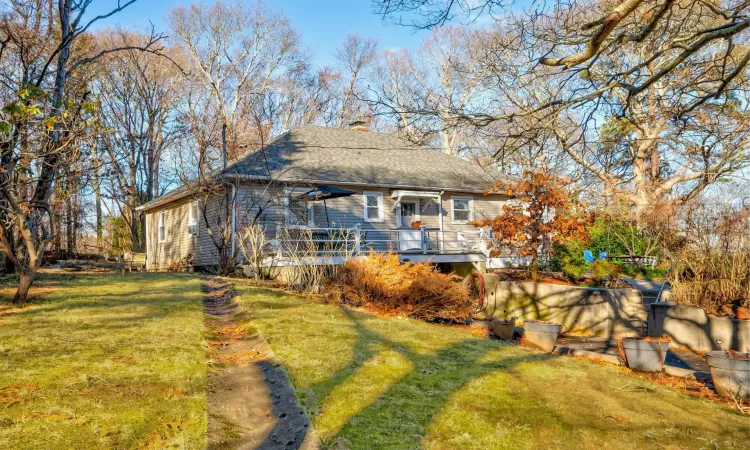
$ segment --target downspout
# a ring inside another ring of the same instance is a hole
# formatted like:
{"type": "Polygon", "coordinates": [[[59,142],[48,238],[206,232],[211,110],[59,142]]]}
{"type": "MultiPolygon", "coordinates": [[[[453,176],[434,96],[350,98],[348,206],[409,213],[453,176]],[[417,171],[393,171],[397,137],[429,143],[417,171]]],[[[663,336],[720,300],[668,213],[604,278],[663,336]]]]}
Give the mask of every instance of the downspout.
{"type": "Polygon", "coordinates": [[[149,249],[150,241],[149,236],[150,232],[149,223],[149,216],[148,211],[144,211],[145,217],[145,239],[146,249],[145,247],[146,261],[145,265],[146,269],[146,272],[148,272],[150,268],[149,265],[149,249]]]}
{"type": "Polygon", "coordinates": [[[236,257],[235,256],[236,246],[236,184],[232,182],[232,200],[231,205],[232,203],[231,222],[231,244],[232,258],[236,257]]]}
{"type": "Polygon", "coordinates": [[[444,250],[444,239],[443,216],[442,212],[443,206],[442,196],[444,193],[444,191],[440,191],[438,195],[438,201],[439,223],[440,232],[439,249],[442,254],[444,250]]]}

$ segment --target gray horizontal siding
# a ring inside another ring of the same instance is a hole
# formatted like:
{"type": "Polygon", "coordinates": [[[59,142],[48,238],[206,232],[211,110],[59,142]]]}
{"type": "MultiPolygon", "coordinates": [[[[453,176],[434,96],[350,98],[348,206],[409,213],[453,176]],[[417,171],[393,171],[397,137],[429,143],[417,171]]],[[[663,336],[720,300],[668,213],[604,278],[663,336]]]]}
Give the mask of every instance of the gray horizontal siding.
{"type": "MultiPolygon", "coordinates": [[[[376,241],[396,240],[396,233],[384,231],[397,229],[397,218],[393,207],[397,199],[391,198],[390,190],[365,187],[332,186],[354,191],[354,195],[312,203],[315,227],[351,228],[359,224],[363,232],[363,241],[366,247],[371,247],[379,251],[388,250],[390,244],[376,241]],[[384,222],[368,222],[364,220],[364,191],[382,192],[383,196],[384,222]]],[[[202,216],[199,221],[199,235],[194,237],[187,233],[188,205],[191,199],[183,199],[148,212],[149,256],[153,268],[164,268],[172,262],[185,258],[188,253],[193,253],[196,265],[209,266],[218,264],[218,252],[209,234],[202,216]],[[158,244],[156,237],[159,210],[167,210],[170,234],[166,243],[158,244]]],[[[269,187],[261,184],[245,183],[238,186],[236,194],[236,226],[239,240],[244,227],[250,223],[262,206],[259,222],[265,228],[269,238],[276,237],[277,224],[285,225],[284,188],[280,186],[269,187]]],[[[440,223],[439,213],[442,212],[446,241],[455,240],[455,232],[464,230],[474,232],[476,228],[468,224],[453,224],[451,216],[451,197],[455,195],[467,197],[465,193],[444,192],[441,206],[434,200],[420,199],[420,218],[422,225],[430,229],[439,229],[440,223]]],[[[474,219],[492,218],[500,214],[507,197],[496,195],[487,196],[473,195],[474,219]]],[[[214,196],[207,201],[205,206],[209,224],[214,227],[219,217],[223,216],[225,202],[223,196],[214,196]]],[[[437,249],[439,233],[430,231],[430,249],[437,249]]],[[[460,245],[446,242],[444,249],[448,251],[460,250],[460,245]]],[[[237,252],[242,260],[241,247],[238,243],[237,252]]],[[[410,224],[404,224],[407,229],[410,224]]]]}

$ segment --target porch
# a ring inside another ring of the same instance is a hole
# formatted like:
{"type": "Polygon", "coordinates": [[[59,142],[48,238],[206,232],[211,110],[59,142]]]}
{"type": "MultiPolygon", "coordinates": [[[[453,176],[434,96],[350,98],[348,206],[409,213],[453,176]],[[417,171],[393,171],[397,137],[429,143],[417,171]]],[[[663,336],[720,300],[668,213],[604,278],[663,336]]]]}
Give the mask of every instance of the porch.
{"type": "Polygon", "coordinates": [[[487,238],[485,230],[442,230],[435,228],[422,227],[410,229],[385,229],[363,228],[360,224],[350,228],[287,226],[277,224],[274,237],[269,244],[268,262],[273,266],[280,266],[304,264],[341,264],[348,259],[372,252],[394,252],[404,260],[416,261],[451,262],[480,262],[486,259],[487,238]]]}

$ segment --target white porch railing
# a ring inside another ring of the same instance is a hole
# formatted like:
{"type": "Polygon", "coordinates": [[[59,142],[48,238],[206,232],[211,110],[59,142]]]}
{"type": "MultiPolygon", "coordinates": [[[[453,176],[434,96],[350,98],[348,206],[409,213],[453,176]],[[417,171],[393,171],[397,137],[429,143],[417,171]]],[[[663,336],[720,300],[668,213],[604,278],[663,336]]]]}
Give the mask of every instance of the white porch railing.
{"type": "Polygon", "coordinates": [[[485,230],[443,230],[424,227],[413,229],[364,229],[360,226],[349,228],[314,228],[294,226],[285,227],[278,223],[276,233],[272,246],[277,257],[281,257],[292,254],[300,255],[335,256],[353,256],[371,251],[382,252],[392,251],[403,254],[452,254],[485,253],[487,246],[485,230]]]}

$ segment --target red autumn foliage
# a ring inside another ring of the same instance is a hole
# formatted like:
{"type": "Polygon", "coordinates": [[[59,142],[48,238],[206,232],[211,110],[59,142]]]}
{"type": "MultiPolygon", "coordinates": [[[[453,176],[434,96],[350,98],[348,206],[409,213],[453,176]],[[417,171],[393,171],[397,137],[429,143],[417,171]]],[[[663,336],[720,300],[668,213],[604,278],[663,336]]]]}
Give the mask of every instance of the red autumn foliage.
{"type": "Polygon", "coordinates": [[[586,227],[593,219],[582,204],[570,196],[562,179],[542,173],[525,172],[521,180],[511,184],[496,183],[491,190],[495,192],[503,192],[523,203],[505,205],[501,214],[492,219],[485,219],[471,222],[475,227],[490,227],[493,231],[493,240],[489,245],[491,256],[499,256],[504,249],[516,250],[521,256],[531,256],[530,270],[532,279],[536,279],[538,275],[540,250],[545,243],[560,243],[574,239],[585,240],[588,236],[586,227]],[[547,215],[553,216],[550,220],[547,215]]]}
{"type": "Polygon", "coordinates": [[[342,302],[358,306],[363,306],[383,313],[396,314],[427,320],[439,319],[461,321],[471,317],[473,307],[467,288],[451,274],[442,274],[432,265],[428,263],[401,262],[395,253],[383,254],[371,252],[367,257],[348,261],[331,281],[331,288],[342,302]]]}

